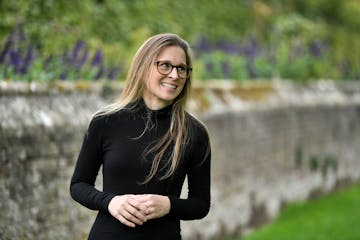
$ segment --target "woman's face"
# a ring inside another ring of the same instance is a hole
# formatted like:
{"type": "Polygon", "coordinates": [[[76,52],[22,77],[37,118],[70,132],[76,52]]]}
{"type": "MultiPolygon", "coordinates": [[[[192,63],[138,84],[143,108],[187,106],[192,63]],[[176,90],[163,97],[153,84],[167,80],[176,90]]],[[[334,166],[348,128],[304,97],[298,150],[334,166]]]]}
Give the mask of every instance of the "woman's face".
{"type": "Polygon", "coordinates": [[[181,47],[177,46],[170,46],[165,48],[159,53],[157,57],[152,64],[150,70],[148,79],[145,79],[145,88],[143,94],[143,98],[147,106],[151,109],[155,110],[160,109],[172,103],[176,97],[180,94],[184,86],[186,81],[186,77],[181,77],[183,72],[186,67],[186,56],[184,51],[181,47]],[[167,74],[165,73],[170,72],[167,74]]]}

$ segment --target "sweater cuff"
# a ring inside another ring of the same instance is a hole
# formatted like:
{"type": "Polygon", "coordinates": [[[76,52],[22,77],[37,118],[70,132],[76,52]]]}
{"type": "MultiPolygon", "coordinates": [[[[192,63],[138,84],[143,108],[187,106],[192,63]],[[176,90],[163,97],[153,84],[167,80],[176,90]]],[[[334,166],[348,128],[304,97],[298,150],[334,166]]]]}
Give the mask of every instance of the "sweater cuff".
{"type": "Polygon", "coordinates": [[[179,217],[179,206],[180,208],[179,203],[181,206],[181,201],[178,197],[174,196],[168,196],[170,201],[170,210],[168,215],[171,217],[179,217]]]}
{"type": "Polygon", "coordinates": [[[170,210],[168,215],[171,216],[176,216],[177,208],[178,198],[173,196],[168,196],[168,197],[170,201],[170,210]]]}
{"type": "Polygon", "coordinates": [[[103,212],[108,213],[109,213],[108,206],[110,202],[116,195],[114,194],[107,194],[105,198],[104,198],[102,202],[102,206],[100,210],[103,212]]]}

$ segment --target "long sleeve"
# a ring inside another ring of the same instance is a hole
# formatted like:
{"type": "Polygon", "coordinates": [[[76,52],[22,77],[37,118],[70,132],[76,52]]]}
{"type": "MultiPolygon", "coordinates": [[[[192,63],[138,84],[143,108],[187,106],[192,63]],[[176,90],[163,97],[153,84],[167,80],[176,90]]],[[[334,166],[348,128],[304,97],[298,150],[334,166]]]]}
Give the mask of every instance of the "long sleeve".
{"type": "Polygon", "coordinates": [[[200,219],[204,217],[208,214],[210,206],[210,177],[211,155],[209,138],[205,129],[201,127],[201,131],[197,130],[193,137],[193,139],[190,148],[190,165],[188,168],[187,176],[188,180],[188,195],[187,199],[183,199],[173,196],[169,196],[171,205],[171,207],[169,215],[184,220],[200,219]]]}
{"type": "MultiPolygon", "coordinates": [[[[207,215],[210,205],[210,144],[206,128],[193,118],[189,118],[189,127],[190,137],[177,168],[172,176],[161,180],[162,174],[168,166],[165,158],[160,162],[159,171],[155,177],[146,183],[142,183],[145,177],[150,170],[155,153],[145,154],[151,144],[158,141],[166,134],[170,127],[171,120],[172,104],[160,110],[151,110],[147,108],[144,102],[140,100],[134,108],[125,108],[115,113],[100,117],[95,117],[90,123],[83,141],[71,181],[70,190],[72,198],[89,209],[99,210],[90,234],[95,239],[180,239],[180,220],[198,219],[207,215]],[[109,213],[108,205],[113,197],[125,194],[157,194],[169,197],[171,206],[169,214],[160,218],[149,220],[144,224],[135,228],[130,228],[120,222],[109,213]],[[94,186],[100,167],[103,173],[103,191],[97,190],[94,186]],[[187,199],[180,198],[183,183],[187,175],[189,191],[187,199]],[[147,120],[151,121],[151,128],[148,124],[147,120]]],[[[168,148],[164,156],[172,156],[171,148],[168,148]]]]}
{"type": "Polygon", "coordinates": [[[108,211],[107,207],[110,201],[115,195],[99,191],[95,187],[95,181],[99,170],[103,160],[102,152],[101,131],[101,118],[94,118],[90,123],[84,138],[82,145],[71,181],[70,187],[70,191],[72,198],[81,204],[90,209],[104,211],[108,211]]]}

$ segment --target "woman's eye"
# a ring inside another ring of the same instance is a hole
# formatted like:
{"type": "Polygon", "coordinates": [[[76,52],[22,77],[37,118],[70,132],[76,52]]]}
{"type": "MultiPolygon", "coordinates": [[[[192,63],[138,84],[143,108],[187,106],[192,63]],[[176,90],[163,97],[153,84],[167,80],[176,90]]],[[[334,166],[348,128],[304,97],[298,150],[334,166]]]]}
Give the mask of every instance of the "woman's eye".
{"type": "Polygon", "coordinates": [[[170,69],[171,67],[172,66],[168,63],[162,63],[160,66],[161,68],[166,69],[170,69]]]}
{"type": "Polygon", "coordinates": [[[177,66],[177,71],[182,73],[186,72],[186,68],[181,66],[179,66],[178,68],[177,66]]]}

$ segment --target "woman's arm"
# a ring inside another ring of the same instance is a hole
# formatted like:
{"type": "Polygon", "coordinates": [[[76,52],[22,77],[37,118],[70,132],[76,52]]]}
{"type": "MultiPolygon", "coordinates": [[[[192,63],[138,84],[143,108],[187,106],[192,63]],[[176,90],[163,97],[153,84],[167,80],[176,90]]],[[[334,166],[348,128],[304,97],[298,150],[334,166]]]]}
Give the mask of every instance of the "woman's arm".
{"type": "Polygon", "coordinates": [[[188,199],[181,199],[174,196],[169,196],[170,201],[171,205],[170,211],[170,215],[177,217],[183,220],[187,220],[200,219],[204,217],[208,214],[210,207],[210,152],[204,161],[198,166],[194,166],[188,173],[188,199]]]}
{"type": "Polygon", "coordinates": [[[108,212],[122,223],[130,227],[135,227],[136,225],[141,225],[146,221],[145,214],[146,209],[143,204],[135,199],[133,195],[117,195],[100,191],[95,188],[95,181],[99,170],[103,160],[102,137],[104,133],[101,127],[101,117],[92,119],[85,135],[72,178],[70,186],[70,192],[73,199],[89,209],[102,211],[103,212],[108,212]]]}
{"type": "Polygon", "coordinates": [[[209,137],[205,126],[195,120],[189,147],[190,148],[188,156],[190,159],[190,163],[187,169],[188,191],[188,199],[181,199],[175,196],[169,196],[170,202],[171,204],[170,215],[177,217],[183,220],[199,219],[204,217],[208,214],[210,207],[210,195],[211,173],[211,149],[209,137]]]}
{"type": "Polygon", "coordinates": [[[101,129],[102,117],[96,117],[91,120],[84,138],[71,181],[70,188],[70,193],[73,199],[89,209],[103,211],[108,211],[108,205],[110,201],[115,195],[100,191],[95,188],[95,181],[99,170],[103,160],[102,155],[102,145],[101,136],[103,133],[101,129]]]}

